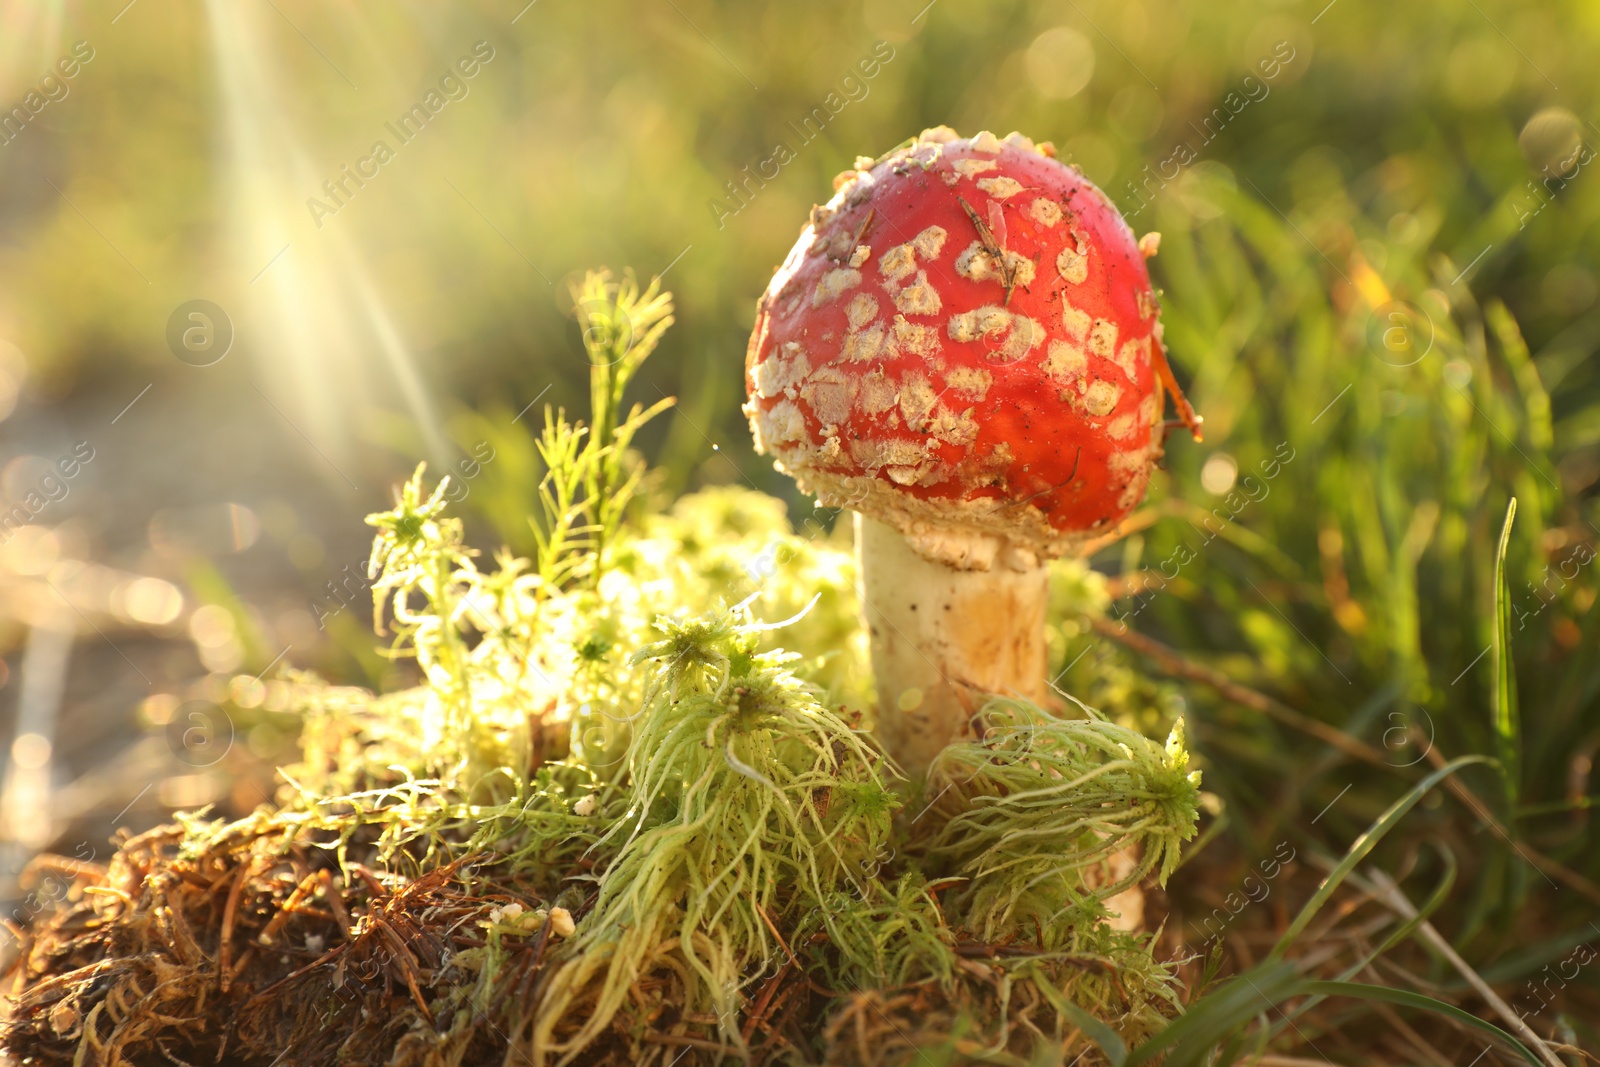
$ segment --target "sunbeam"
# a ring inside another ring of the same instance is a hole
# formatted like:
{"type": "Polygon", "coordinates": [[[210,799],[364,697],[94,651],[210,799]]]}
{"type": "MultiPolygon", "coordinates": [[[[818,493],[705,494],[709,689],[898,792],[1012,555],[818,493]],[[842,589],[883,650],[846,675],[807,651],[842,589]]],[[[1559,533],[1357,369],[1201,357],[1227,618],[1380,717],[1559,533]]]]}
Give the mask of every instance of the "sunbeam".
{"type": "Polygon", "coordinates": [[[241,333],[258,373],[289,419],[316,447],[337,461],[349,455],[385,389],[373,389],[378,382],[391,385],[418,428],[428,458],[443,464],[449,453],[433,403],[402,332],[396,324],[347,226],[313,225],[304,208],[305,191],[319,189],[320,176],[293,121],[295,79],[288,77],[281,58],[261,44],[278,32],[256,6],[207,0],[216,74],[221,90],[225,151],[221,182],[229,204],[229,258],[239,277],[248,278],[241,333]]]}

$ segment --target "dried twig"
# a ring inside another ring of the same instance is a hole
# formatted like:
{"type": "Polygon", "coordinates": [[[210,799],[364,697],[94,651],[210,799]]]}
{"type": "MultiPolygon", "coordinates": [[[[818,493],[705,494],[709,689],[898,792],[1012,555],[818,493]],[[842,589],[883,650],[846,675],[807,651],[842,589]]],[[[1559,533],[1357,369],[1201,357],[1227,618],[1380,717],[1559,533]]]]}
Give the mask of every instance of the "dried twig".
{"type": "Polygon", "coordinates": [[[232,937],[240,899],[246,884],[255,875],[258,858],[252,855],[248,861],[238,868],[225,907],[220,931],[219,980],[221,993],[228,993],[233,973],[233,954],[232,937]]]}
{"type": "Polygon", "coordinates": [[[1289,726],[1318,738],[1351,757],[1388,770],[1397,769],[1378,749],[1330,725],[1305,715],[1265,694],[1234,682],[1221,672],[1185,658],[1164,644],[1102,617],[1091,616],[1090,621],[1095,631],[1147,657],[1164,673],[1207,685],[1229,700],[1272,717],[1289,726]]]}
{"type": "Polygon", "coordinates": [[[993,259],[1000,274],[1005,291],[1005,304],[1009,305],[1015,283],[1013,273],[1006,259],[1006,251],[1002,242],[998,240],[990,227],[963,197],[958,196],[957,199],[975,228],[985,252],[993,259]]]}

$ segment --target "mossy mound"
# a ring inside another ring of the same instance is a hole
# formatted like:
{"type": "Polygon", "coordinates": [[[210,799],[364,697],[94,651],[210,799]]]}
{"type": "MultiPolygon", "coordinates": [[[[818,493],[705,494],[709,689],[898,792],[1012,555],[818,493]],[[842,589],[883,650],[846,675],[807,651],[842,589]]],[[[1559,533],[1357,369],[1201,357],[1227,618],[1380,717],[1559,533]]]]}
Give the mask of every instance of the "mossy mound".
{"type": "MultiPolygon", "coordinates": [[[[595,408],[591,427],[547,415],[537,554],[483,569],[419,469],[391,511],[371,516],[378,631],[392,633],[391,655],[414,657],[424,684],[383,696],[304,683],[303,756],[274,807],[229,825],[197,815],[124,842],[106,869],[79,867],[68,902],[29,931],[0,1044],[28,1064],[180,1063],[417,1065],[964,1062],[1093,1064],[1108,1032],[1136,1042],[1179,1011],[1171,965],[1152,958],[1150,936],[1113,930],[1105,901],[1150,873],[1164,878],[1195,826],[1198,784],[1177,730],[1164,746],[1081,705],[1059,711],[999,700],[980,713],[981,739],[946,751],[925,803],[874,743],[849,550],[825,530],[792,531],[775,500],[722,488],[665,505],[648,497],[649,474],[628,445],[650,410],[620,414],[623,387],[671,318],[666,296],[592,275],[576,299],[590,311],[595,408]],[[1133,870],[1114,870],[1114,856],[1140,855],[1133,870]]],[[[1080,597],[1095,579],[1062,563],[1060,593],[1080,597]]]]}

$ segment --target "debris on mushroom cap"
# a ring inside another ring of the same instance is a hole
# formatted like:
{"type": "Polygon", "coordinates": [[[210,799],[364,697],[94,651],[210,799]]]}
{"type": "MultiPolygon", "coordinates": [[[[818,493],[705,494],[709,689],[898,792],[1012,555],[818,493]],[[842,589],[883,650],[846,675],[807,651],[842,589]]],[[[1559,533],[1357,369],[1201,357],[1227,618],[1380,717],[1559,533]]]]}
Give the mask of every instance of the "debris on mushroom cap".
{"type": "MultiPolygon", "coordinates": [[[[1175,390],[1162,345],[1157,303],[1144,262],[1159,246],[1155,234],[1137,241],[1113,204],[1074,167],[1054,161],[1054,149],[1014,133],[1001,139],[986,131],[966,140],[939,126],[877,161],[864,159],[836,179],[833,199],[818,208],[761,299],[747,357],[748,414],[757,446],[827,506],[848,506],[896,526],[925,557],[967,569],[987,569],[1000,559],[1020,566],[1065,553],[1105,534],[1140,501],[1163,445],[1163,383],[1175,390]]],[[[1199,421],[1179,395],[1178,409],[1197,436],[1199,421]]]]}

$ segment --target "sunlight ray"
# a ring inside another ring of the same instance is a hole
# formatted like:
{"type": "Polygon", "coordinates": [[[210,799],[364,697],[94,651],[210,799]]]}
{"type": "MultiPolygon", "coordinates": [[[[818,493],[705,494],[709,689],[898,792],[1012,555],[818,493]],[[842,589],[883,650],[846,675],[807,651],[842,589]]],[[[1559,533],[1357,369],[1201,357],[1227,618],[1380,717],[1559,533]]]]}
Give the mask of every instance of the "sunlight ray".
{"type": "Polygon", "coordinates": [[[437,463],[449,455],[434,406],[413,353],[381,294],[347,221],[312,223],[304,207],[307,191],[319,191],[320,175],[291,116],[297,112],[293,79],[279,55],[261,45],[278,31],[247,5],[207,0],[225,132],[223,178],[228,214],[230,257],[238,275],[252,279],[242,336],[259,338],[253,353],[259,372],[318,448],[337,458],[348,454],[379,405],[392,390],[417,428],[422,450],[437,463]]]}

